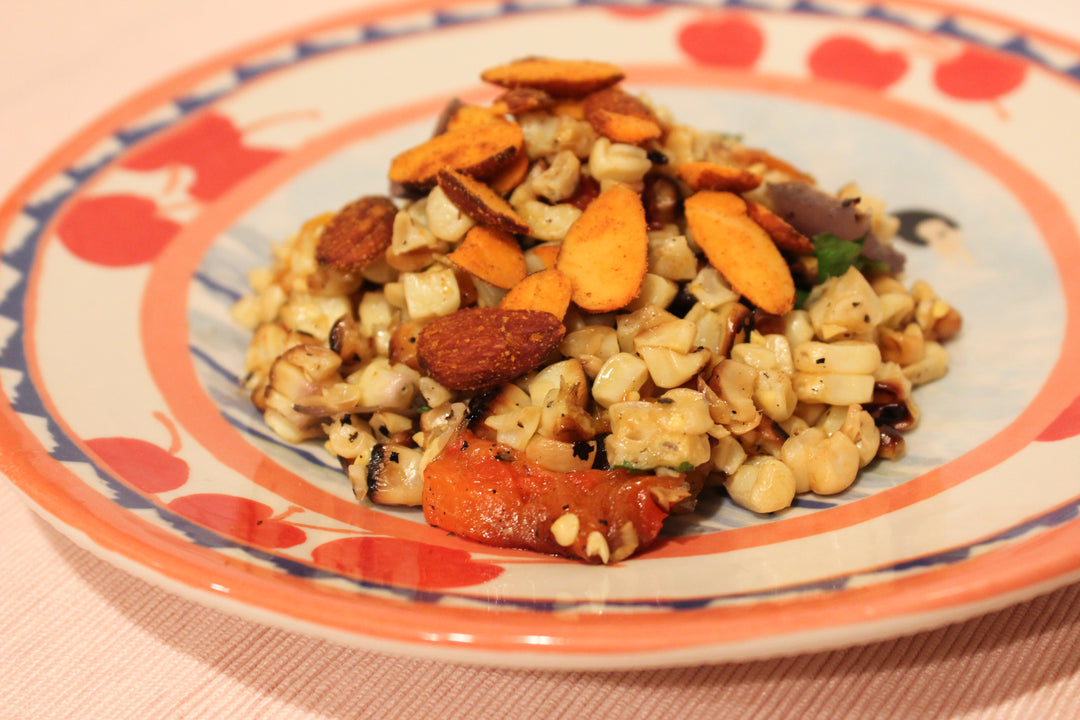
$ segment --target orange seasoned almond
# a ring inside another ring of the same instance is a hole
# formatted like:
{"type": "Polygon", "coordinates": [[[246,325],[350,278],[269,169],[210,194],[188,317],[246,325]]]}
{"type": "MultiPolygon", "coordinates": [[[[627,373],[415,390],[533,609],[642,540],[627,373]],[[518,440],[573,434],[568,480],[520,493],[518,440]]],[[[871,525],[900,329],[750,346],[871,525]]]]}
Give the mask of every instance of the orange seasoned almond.
{"type": "Polygon", "coordinates": [[[618,67],[608,63],[585,60],[566,60],[536,57],[529,57],[483,70],[480,77],[486,82],[507,88],[531,88],[543,91],[554,97],[582,97],[591,92],[613,85],[623,79],[625,73],[618,67]]]}
{"type": "Polygon", "coordinates": [[[565,333],[564,325],[552,314],[540,311],[474,307],[463,309],[436,319],[422,329],[418,337],[417,347],[420,369],[447,388],[467,391],[490,387],[513,379],[536,368],[558,344],[565,333]]]}
{"type": "Polygon", "coordinates": [[[480,125],[503,121],[500,117],[489,108],[474,105],[462,104],[448,116],[445,126],[445,131],[452,131],[475,125],[480,125]]]}
{"type": "Polygon", "coordinates": [[[316,255],[319,262],[344,272],[358,270],[383,257],[392,240],[394,219],[398,209],[390,199],[382,196],[366,196],[349,203],[336,213],[323,230],[316,249],[316,255]]]}
{"type": "Polygon", "coordinates": [[[755,201],[746,200],[748,215],[770,235],[774,242],[780,249],[799,254],[810,254],[814,252],[814,247],[811,240],[765,206],[755,201]]]}
{"type": "Polygon", "coordinates": [[[527,152],[519,152],[509,164],[488,180],[489,187],[499,195],[506,197],[519,185],[525,180],[530,168],[530,160],[527,152]]]}
{"type": "Polygon", "coordinates": [[[532,273],[513,286],[498,304],[500,308],[513,309],[541,310],[552,314],[562,321],[570,304],[573,288],[569,278],[556,269],[551,268],[532,273]]]}
{"type": "Polygon", "coordinates": [[[530,232],[529,225],[513,208],[510,204],[487,185],[461,172],[450,169],[443,169],[438,172],[437,178],[438,184],[449,200],[459,209],[477,222],[508,233],[519,233],[524,234],[530,232]]]}
{"type": "Polygon", "coordinates": [[[414,190],[428,190],[436,184],[438,172],[443,169],[459,170],[473,177],[484,178],[493,176],[513,162],[524,146],[524,138],[520,126],[515,123],[501,120],[490,123],[472,124],[445,132],[398,155],[390,162],[389,181],[414,190]]]}
{"type": "Polygon", "coordinates": [[[524,279],[527,271],[524,254],[516,239],[508,233],[491,227],[476,225],[469,230],[460,244],[447,257],[456,265],[484,281],[503,289],[509,289],[524,279]]]}
{"type": "Polygon", "coordinates": [[[695,191],[703,190],[720,191],[739,193],[747,192],[759,186],[761,182],[761,177],[746,169],[705,161],[693,161],[679,164],[676,169],[677,175],[695,191]]]}
{"type": "Polygon", "coordinates": [[[644,102],[617,87],[611,87],[590,94],[583,100],[583,115],[596,131],[615,142],[637,144],[659,138],[663,131],[660,121],[644,102]]]}
{"type": "Polygon", "coordinates": [[[738,195],[728,192],[701,191],[687,198],[685,204],[687,224],[694,241],[701,247],[709,261],[727,280],[734,290],[768,313],[781,315],[793,309],[795,294],[794,282],[787,263],[766,231],[748,216],[746,202],[738,195]]]}
{"type": "Polygon", "coordinates": [[[609,312],[625,306],[638,295],[647,268],[648,240],[645,214],[639,195],[623,185],[614,185],[598,195],[569,229],[563,241],[555,267],[569,277],[573,286],[573,301],[584,310],[591,312],[609,312]]]}

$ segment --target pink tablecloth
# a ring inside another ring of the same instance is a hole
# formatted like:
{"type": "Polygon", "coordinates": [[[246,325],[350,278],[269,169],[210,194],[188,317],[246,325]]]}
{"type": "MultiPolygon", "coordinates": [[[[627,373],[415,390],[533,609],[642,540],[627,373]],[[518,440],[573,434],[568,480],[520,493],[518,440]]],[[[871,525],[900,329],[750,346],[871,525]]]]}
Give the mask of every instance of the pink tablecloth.
{"type": "MultiPolygon", "coordinates": [[[[991,615],[916,636],[844,650],[775,660],[679,669],[595,674],[484,669],[393,657],[346,648],[252,623],[180,599],[99,561],[35,517],[7,483],[0,483],[0,546],[5,552],[0,573],[0,718],[157,718],[534,717],[538,718],[669,717],[1080,718],[1080,586],[1074,585],[991,615]]],[[[9,3],[0,14],[0,195],[5,195],[53,148],[86,123],[139,89],[200,59],[297,22],[357,5],[339,0],[210,0],[76,3],[46,0],[34,3],[9,3]]],[[[1080,12],[1074,0],[1044,0],[1018,3],[970,2],[1080,38],[1080,12]]]]}

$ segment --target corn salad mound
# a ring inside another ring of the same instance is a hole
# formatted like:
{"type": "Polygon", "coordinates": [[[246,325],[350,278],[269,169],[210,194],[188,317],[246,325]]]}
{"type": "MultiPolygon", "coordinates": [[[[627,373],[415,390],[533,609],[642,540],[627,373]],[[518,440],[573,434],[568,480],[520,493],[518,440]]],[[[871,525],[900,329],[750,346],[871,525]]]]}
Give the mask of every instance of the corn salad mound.
{"type": "Polygon", "coordinates": [[[898,226],[881,201],[852,184],[834,191],[818,186],[812,175],[729,134],[702,131],[676,121],[667,109],[623,87],[623,71],[607,63],[529,58],[485,70],[480,77],[502,89],[489,105],[450,103],[431,138],[395,156],[389,169],[387,194],[360,197],[338,210],[312,219],[273,251],[272,264],[249,273],[253,292],[233,306],[234,319],[253,330],[242,383],[270,428],[289,443],[319,439],[341,463],[359,501],[424,508],[428,522],[486,543],[562,554],[592,562],[616,562],[649,546],[667,513],[686,511],[704,488],[721,487],[733,502],[758,513],[777,513],[803,493],[840,494],[874,458],[902,458],[903,436],[920,418],[912,389],[947,374],[946,342],[960,332],[961,315],[924,282],[904,280],[902,255],[891,245],[898,226]]]}

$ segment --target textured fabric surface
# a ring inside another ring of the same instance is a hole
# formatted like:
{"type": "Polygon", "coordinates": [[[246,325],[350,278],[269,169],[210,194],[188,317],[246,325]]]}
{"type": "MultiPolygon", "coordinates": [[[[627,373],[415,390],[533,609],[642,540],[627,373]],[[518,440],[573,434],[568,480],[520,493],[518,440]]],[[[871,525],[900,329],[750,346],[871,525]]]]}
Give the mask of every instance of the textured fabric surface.
{"type": "MultiPolygon", "coordinates": [[[[1080,710],[1080,584],[983,617],[914,636],[844,650],[766,661],[634,672],[547,672],[491,669],[400,658],[348,648],[253,623],[178,598],[110,566],[72,543],[32,513],[9,484],[0,484],[0,719],[283,718],[683,718],[1076,718],[1080,710]]],[[[136,91],[203,58],[306,19],[357,5],[343,0],[262,0],[125,2],[108,0],[83,5],[46,0],[36,3],[10,3],[0,14],[0,96],[4,110],[0,115],[0,195],[5,195],[50,150],[92,119],[136,91]]],[[[972,6],[1004,12],[1062,32],[1061,14],[1076,20],[1075,0],[973,2],[972,6]]]]}

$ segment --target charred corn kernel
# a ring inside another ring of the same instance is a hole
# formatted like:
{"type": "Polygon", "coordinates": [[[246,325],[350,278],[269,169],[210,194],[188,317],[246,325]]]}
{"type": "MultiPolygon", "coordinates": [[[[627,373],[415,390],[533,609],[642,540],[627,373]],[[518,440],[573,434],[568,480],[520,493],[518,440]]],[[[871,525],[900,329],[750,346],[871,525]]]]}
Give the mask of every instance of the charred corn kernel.
{"type": "Polygon", "coordinates": [[[713,444],[711,456],[711,463],[714,470],[721,472],[728,476],[732,475],[747,458],[747,452],[734,436],[729,435],[719,439],[713,444]]]}
{"type": "Polygon", "coordinates": [[[880,300],[860,271],[851,266],[845,274],[838,277],[831,277],[812,291],[806,302],[806,306],[817,337],[822,340],[830,341],[868,336],[881,320],[880,300]]]}
{"type": "Polygon", "coordinates": [[[588,383],[581,361],[575,358],[565,360],[554,363],[542,369],[528,382],[527,390],[532,405],[541,406],[548,400],[550,393],[558,393],[561,388],[567,388],[570,392],[569,396],[575,404],[583,407],[588,400],[588,383]]]}
{"type": "Polygon", "coordinates": [[[460,307],[460,292],[454,271],[447,267],[437,267],[421,273],[402,273],[402,280],[407,310],[411,319],[420,320],[451,314],[460,307]]]}
{"type": "Polygon", "coordinates": [[[610,558],[610,551],[608,543],[604,535],[597,531],[591,531],[586,538],[586,543],[585,552],[587,557],[598,557],[603,564],[607,564],[610,558]]]}
{"type": "Polygon", "coordinates": [[[550,530],[553,537],[560,546],[568,547],[576,541],[580,530],[580,521],[577,515],[571,512],[566,512],[558,517],[552,524],[550,530]]]}
{"type": "Polygon", "coordinates": [[[322,427],[327,436],[326,445],[328,450],[337,457],[352,460],[366,464],[372,448],[376,443],[375,439],[367,423],[358,416],[347,415],[341,418],[324,423],[322,427]]]}
{"type": "Polygon", "coordinates": [[[639,183],[652,166],[645,148],[623,143],[613,143],[609,139],[601,137],[593,144],[588,161],[589,171],[593,178],[602,183],[608,181],[629,184],[639,183]]]}
{"type": "Polygon", "coordinates": [[[787,337],[782,334],[775,333],[764,336],[764,344],[772,353],[775,359],[775,367],[782,372],[791,375],[794,371],[794,364],[792,347],[787,337]]]}
{"type": "Polygon", "coordinates": [[[588,470],[592,467],[596,452],[596,442],[581,441],[577,442],[566,442],[547,437],[536,435],[528,441],[525,451],[527,459],[555,472],[575,472],[588,470]]]}
{"type": "Polygon", "coordinates": [[[946,373],[948,368],[948,353],[940,343],[932,341],[925,343],[923,357],[918,361],[903,368],[903,373],[913,386],[921,385],[943,377],[946,373]]]}
{"type": "Polygon", "coordinates": [[[279,319],[289,329],[308,334],[324,342],[328,339],[331,329],[338,319],[352,312],[351,302],[346,296],[323,297],[304,294],[295,294],[279,309],[279,319]]]}
{"type": "Polygon", "coordinates": [[[446,403],[450,402],[453,397],[453,393],[435,380],[427,376],[421,376],[418,382],[418,389],[424,399],[426,405],[433,408],[438,407],[446,403]]]}
{"type": "Polygon", "coordinates": [[[639,538],[635,527],[631,521],[627,521],[619,528],[618,543],[616,547],[610,554],[610,562],[618,562],[632,555],[639,545],[639,538]]]}
{"type": "Polygon", "coordinates": [[[667,307],[673,302],[679,291],[678,283],[653,273],[646,273],[642,280],[638,296],[627,305],[626,309],[633,310],[646,305],[654,305],[658,307],[667,307]]]}
{"type": "Polygon", "coordinates": [[[809,313],[805,310],[798,309],[785,314],[782,319],[784,335],[788,340],[791,347],[793,348],[804,342],[814,339],[814,328],[809,313]]]}
{"type": "Polygon", "coordinates": [[[881,350],[882,358],[887,361],[892,361],[902,366],[908,366],[923,358],[925,350],[925,341],[922,328],[916,323],[909,323],[901,330],[896,330],[884,327],[880,328],[878,334],[878,344],[881,350]]]}
{"type": "Polygon", "coordinates": [[[829,373],[862,374],[870,375],[875,372],[882,360],[881,351],[875,343],[866,341],[841,341],[830,343],[811,341],[798,344],[793,349],[793,361],[795,369],[802,372],[818,374],[829,373]]]}
{"type": "Polygon", "coordinates": [[[796,482],[791,469],[778,459],[767,455],[759,455],[747,459],[734,473],[725,480],[724,485],[732,499],[741,506],[758,513],[772,513],[789,507],[795,496],[796,482]]]}
{"type": "Polygon", "coordinates": [[[737,301],[739,297],[717,270],[710,265],[703,268],[696,275],[687,288],[690,294],[709,309],[714,310],[728,302],[737,301]]]}
{"type": "Polygon", "coordinates": [[[638,399],[638,392],[649,378],[649,371],[645,361],[631,353],[619,352],[607,359],[596,376],[592,386],[592,395],[595,401],[603,407],[610,407],[616,403],[638,399]]]}
{"type": "Polygon", "coordinates": [[[822,495],[836,494],[846,489],[855,481],[860,465],[860,453],[854,442],[843,433],[838,432],[830,435],[814,450],[810,468],[810,488],[812,492],[822,495]]]}
{"type": "MultiPolygon", "coordinates": [[[[398,255],[404,255],[415,251],[439,247],[439,241],[430,230],[407,209],[402,209],[397,212],[394,218],[390,251],[398,255]]],[[[413,207],[426,207],[426,203],[413,205],[413,207]]]]}
{"type": "Polygon", "coordinates": [[[635,339],[642,333],[655,326],[668,321],[678,319],[675,315],[655,305],[646,305],[629,313],[619,314],[616,319],[616,333],[620,348],[623,352],[633,352],[635,348],[635,339]]]}
{"type": "Polygon", "coordinates": [[[730,357],[734,360],[750,366],[760,371],[774,369],[777,365],[775,354],[764,345],[752,343],[738,343],[731,348],[730,357]]]}
{"type": "Polygon", "coordinates": [[[577,188],[579,182],[581,165],[580,161],[574,153],[568,150],[561,150],[552,157],[548,167],[535,175],[529,181],[533,192],[551,203],[558,203],[571,197],[577,188]]]}
{"type": "Polygon", "coordinates": [[[777,370],[760,370],[753,394],[753,398],[756,404],[765,415],[776,422],[783,422],[793,415],[797,400],[789,375],[777,370]]]}
{"type": "Polygon", "coordinates": [[[848,405],[854,403],[863,404],[872,401],[874,386],[874,376],[867,374],[863,375],[834,373],[816,373],[796,371],[792,377],[792,383],[797,399],[806,403],[822,403],[830,405],[848,405]]]}
{"type": "Polygon", "coordinates": [[[915,309],[915,299],[901,288],[901,292],[888,292],[879,295],[882,314],[881,326],[896,329],[902,327],[911,320],[915,309]]]}
{"type": "Polygon", "coordinates": [[[601,325],[587,325],[567,333],[560,345],[560,351],[563,355],[580,359],[588,357],[594,357],[604,361],[620,351],[616,332],[614,328],[601,325]]]}
{"type": "Polygon", "coordinates": [[[405,410],[409,408],[417,394],[420,374],[402,363],[392,364],[386,358],[375,358],[358,371],[349,376],[348,381],[361,389],[361,405],[396,410],[405,410]]]}
{"type": "Polygon", "coordinates": [[[581,215],[582,211],[573,205],[566,203],[551,205],[535,199],[531,199],[514,206],[519,214],[526,222],[531,230],[532,236],[543,241],[562,241],[570,227],[581,215]]]}
{"type": "Polygon", "coordinates": [[[676,318],[655,325],[644,330],[634,337],[634,348],[639,351],[644,347],[659,347],[666,348],[678,353],[688,353],[695,347],[694,343],[696,332],[696,328],[693,322],[683,319],[676,318]]]}
{"type": "Polygon", "coordinates": [[[790,436],[783,443],[779,457],[792,472],[795,483],[797,495],[810,491],[811,468],[814,462],[814,451],[826,440],[827,434],[819,427],[810,427],[795,435],[790,436]]]}
{"type": "Polygon", "coordinates": [[[684,235],[666,235],[650,234],[648,253],[648,267],[651,272],[670,280],[679,281],[692,280],[698,272],[698,260],[684,235]]]}
{"type": "Polygon", "coordinates": [[[645,363],[648,369],[649,375],[657,386],[663,388],[675,388],[687,382],[703,369],[711,357],[709,352],[703,350],[687,354],[674,351],[667,348],[646,346],[639,349],[638,353],[645,363]]]}
{"type": "Polygon", "coordinates": [[[475,224],[474,220],[451,202],[440,187],[436,186],[429,192],[425,210],[428,230],[437,238],[449,242],[456,242],[462,239],[467,231],[475,224]]]}

